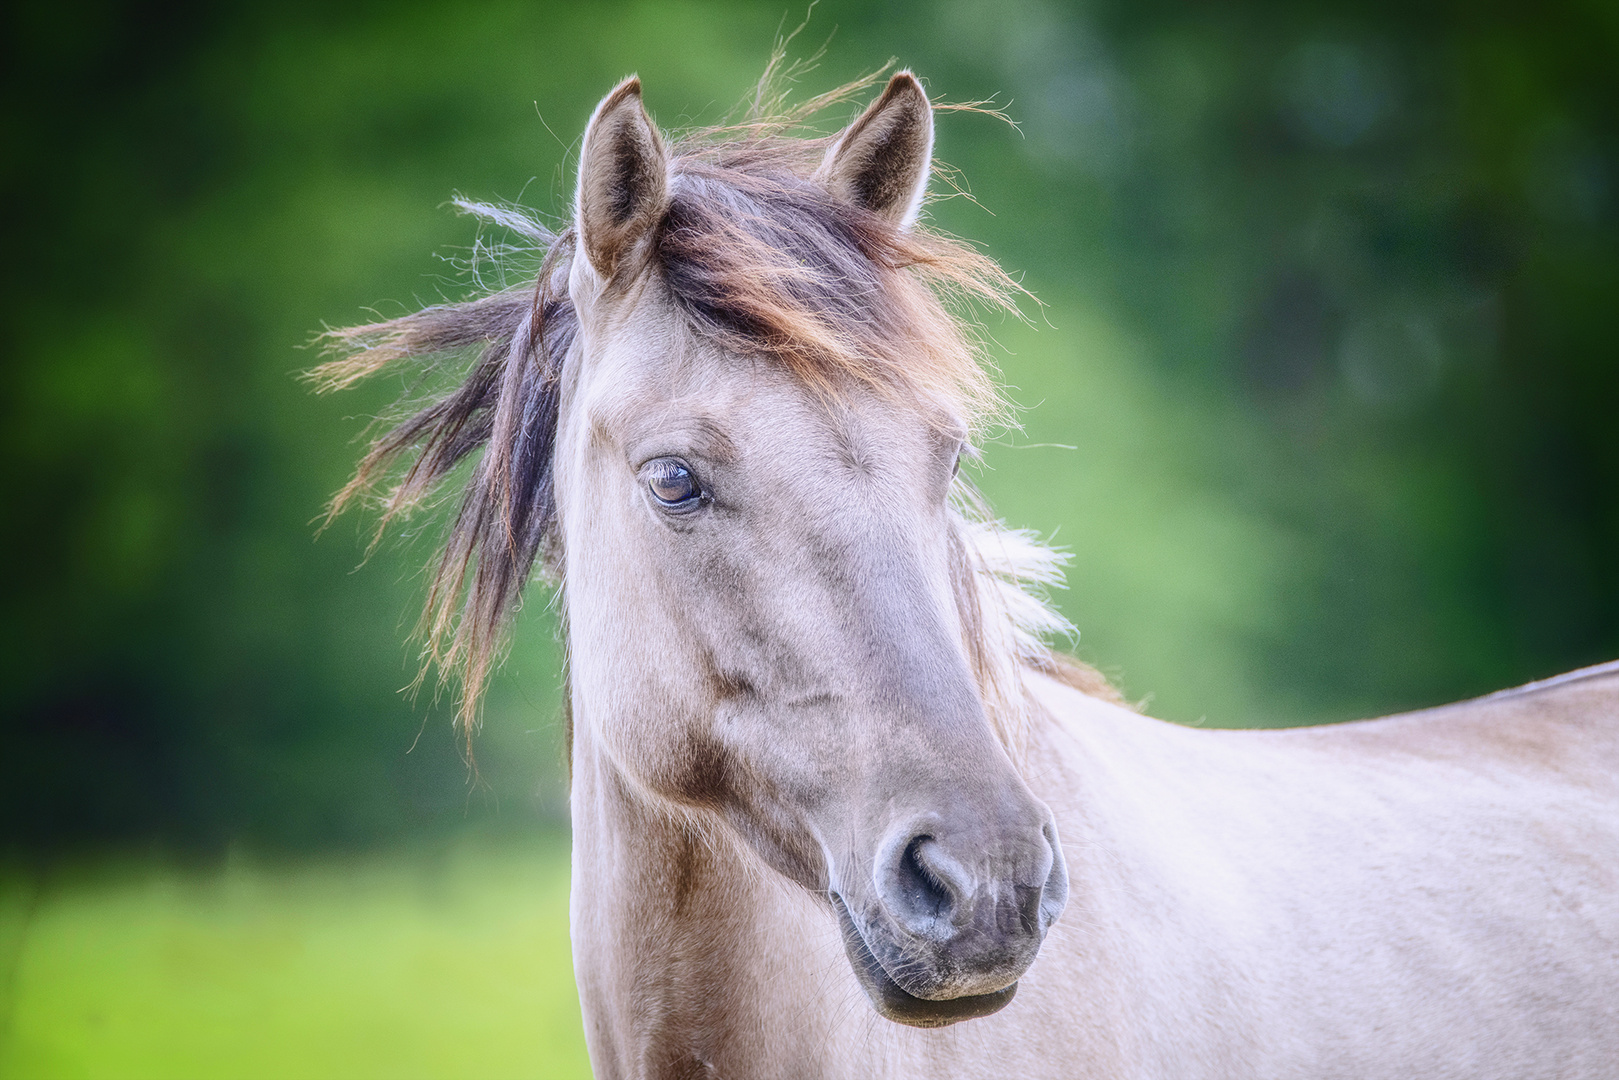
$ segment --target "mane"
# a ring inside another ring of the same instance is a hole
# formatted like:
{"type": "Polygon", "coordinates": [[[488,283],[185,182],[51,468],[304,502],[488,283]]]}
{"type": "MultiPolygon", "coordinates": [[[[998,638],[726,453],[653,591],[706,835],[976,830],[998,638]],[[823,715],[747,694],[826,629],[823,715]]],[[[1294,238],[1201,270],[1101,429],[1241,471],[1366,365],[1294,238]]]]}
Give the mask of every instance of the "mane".
{"type": "Polygon", "coordinates": [[[1086,694],[1121,706],[1127,704],[1119,690],[1095,668],[1053,648],[1051,640],[1076,637],[1076,628],[1047,601],[1047,590],[1061,586],[1066,555],[1047,546],[1030,530],[1010,528],[992,516],[983,500],[967,481],[958,477],[952,493],[952,557],[955,562],[957,603],[962,619],[964,640],[987,715],[997,736],[1015,760],[1020,760],[1034,716],[1023,680],[1029,670],[1044,674],[1086,694]]]}
{"type": "MultiPolygon", "coordinates": [[[[672,143],[670,200],[650,246],[650,263],[695,331],[738,353],[766,356],[829,399],[858,387],[948,402],[976,435],[1007,415],[969,318],[975,307],[1015,311],[1016,284],[991,260],[963,242],[918,224],[906,230],[836,198],[810,178],[833,139],[803,130],[809,114],[850,98],[875,81],[875,73],[789,111],[688,134],[672,143]]],[[[385,369],[405,369],[423,382],[450,375],[454,388],[400,409],[371,443],[353,478],[330,501],[328,520],[356,501],[378,506],[377,540],[395,518],[430,504],[469,460],[470,473],[432,576],[420,631],[425,641],[421,681],[432,668],[460,683],[458,717],[470,741],[483,685],[504,647],[507,629],[536,570],[557,581],[565,554],[556,535],[551,458],[557,427],[561,370],[576,345],[577,318],[565,284],[577,248],[572,229],[553,234],[523,208],[457,201],[459,209],[514,234],[540,267],[525,283],[383,321],[325,332],[320,341],[335,357],[309,373],[318,391],[338,390],[385,369]]],[[[1028,535],[995,524],[964,480],[959,480],[952,524],[958,598],[970,657],[992,722],[1008,748],[1020,747],[1029,722],[1021,674],[1029,668],[1056,674],[1087,692],[1118,699],[1101,675],[1058,658],[1045,641],[1072,628],[1039,598],[1039,590],[1060,582],[1060,558],[1028,535]]],[[[781,104],[761,91],[755,107],[781,104]]]]}

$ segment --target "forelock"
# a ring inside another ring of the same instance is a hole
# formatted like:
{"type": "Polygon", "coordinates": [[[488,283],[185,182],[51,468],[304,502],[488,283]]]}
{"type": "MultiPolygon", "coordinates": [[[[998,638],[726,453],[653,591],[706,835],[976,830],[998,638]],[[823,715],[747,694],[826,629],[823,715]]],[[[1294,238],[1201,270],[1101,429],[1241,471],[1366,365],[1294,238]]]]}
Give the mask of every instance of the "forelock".
{"type": "Polygon", "coordinates": [[[716,152],[707,147],[675,157],[668,209],[654,239],[652,265],[696,330],[736,352],[772,357],[821,394],[839,395],[855,387],[917,391],[943,397],[971,424],[997,411],[998,400],[967,328],[946,305],[963,294],[995,304],[1006,304],[1009,282],[994,263],[963,244],[920,228],[901,229],[881,217],[838,199],[808,175],[816,141],[781,138],[716,152]]]}

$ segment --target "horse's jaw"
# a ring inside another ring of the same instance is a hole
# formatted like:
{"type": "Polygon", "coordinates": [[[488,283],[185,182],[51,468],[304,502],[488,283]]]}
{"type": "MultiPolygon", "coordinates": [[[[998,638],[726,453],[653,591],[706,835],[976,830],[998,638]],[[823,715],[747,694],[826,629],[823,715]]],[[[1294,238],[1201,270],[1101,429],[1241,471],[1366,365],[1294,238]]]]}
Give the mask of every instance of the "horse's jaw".
{"type": "Polygon", "coordinates": [[[936,1000],[917,997],[904,990],[885,970],[860,933],[841,898],[834,894],[832,900],[838,915],[841,933],[857,981],[879,1015],[898,1023],[921,1028],[935,1028],[993,1014],[1011,1002],[1017,990],[1017,981],[993,993],[936,1000]]]}

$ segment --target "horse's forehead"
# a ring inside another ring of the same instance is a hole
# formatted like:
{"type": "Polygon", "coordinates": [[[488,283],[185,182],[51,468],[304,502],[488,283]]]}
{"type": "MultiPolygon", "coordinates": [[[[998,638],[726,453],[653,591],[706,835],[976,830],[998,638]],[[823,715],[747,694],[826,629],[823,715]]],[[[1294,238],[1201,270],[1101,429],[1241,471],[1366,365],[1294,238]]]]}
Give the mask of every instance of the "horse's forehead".
{"type": "Polygon", "coordinates": [[[729,354],[705,341],[681,317],[661,318],[639,311],[634,317],[622,320],[599,338],[595,355],[586,357],[590,387],[587,404],[594,425],[612,429],[639,428],[690,415],[705,417],[707,422],[731,427],[745,424],[751,408],[793,411],[794,387],[766,364],[729,354]]]}
{"type": "Polygon", "coordinates": [[[650,274],[623,290],[603,291],[581,306],[587,367],[601,370],[610,378],[632,378],[641,383],[669,377],[668,373],[699,360],[700,341],[667,292],[650,274]]]}
{"type": "Polygon", "coordinates": [[[700,335],[667,295],[648,287],[620,300],[614,309],[596,320],[583,359],[590,383],[587,403],[594,425],[617,429],[640,426],[696,412],[714,423],[743,428],[755,412],[774,413],[779,417],[802,412],[806,390],[776,364],[766,360],[731,353],[700,335]]]}
{"type": "Polygon", "coordinates": [[[965,428],[947,403],[913,400],[852,381],[834,390],[812,387],[772,357],[735,353],[698,332],[654,275],[651,280],[599,301],[603,309],[592,319],[585,363],[590,372],[587,405],[592,428],[617,440],[650,433],[661,425],[690,426],[693,422],[725,433],[732,448],[780,449],[790,445],[820,444],[859,464],[879,459],[918,459],[953,431],[964,438],[965,428]]]}

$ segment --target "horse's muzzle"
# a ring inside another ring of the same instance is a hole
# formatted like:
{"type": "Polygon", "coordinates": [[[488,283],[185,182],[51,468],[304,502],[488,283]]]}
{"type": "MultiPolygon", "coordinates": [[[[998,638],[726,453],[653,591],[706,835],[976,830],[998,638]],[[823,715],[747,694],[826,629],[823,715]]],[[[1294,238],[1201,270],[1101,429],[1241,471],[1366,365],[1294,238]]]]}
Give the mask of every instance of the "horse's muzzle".
{"type": "Polygon", "coordinates": [[[834,904],[838,912],[842,936],[858,982],[880,1015],[897,1022],[923,1028],[939,1027],[997,1012],[1012,1000],[1017,988],[1015,981],[997,992],[939,1000],[916,997],[903,989],[887,972],[868,947],[841,899],[834,894],[834,904]]]}
{"type": "Polygon", "coordinates": [[[910,1025],[936,1026],[995,1012],[1011,1001],[1018,980],[1035,959],[1046,932],[1066,904],[1068,876],[1049,812],[1037,831],[1018,840],[985,843],[970,831],[948,833],[929,822],[893,833],[879,850],[874,872],[874,902],[852,910],[846,897],[834,896],[849,957],[864,990],[881,1015],[910,1025]]]}

